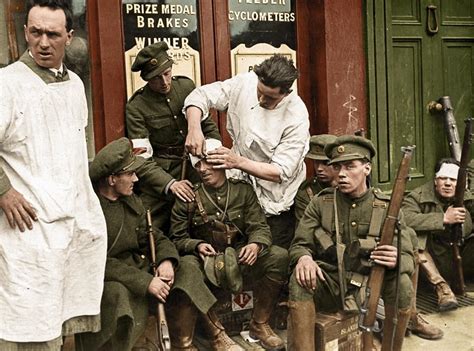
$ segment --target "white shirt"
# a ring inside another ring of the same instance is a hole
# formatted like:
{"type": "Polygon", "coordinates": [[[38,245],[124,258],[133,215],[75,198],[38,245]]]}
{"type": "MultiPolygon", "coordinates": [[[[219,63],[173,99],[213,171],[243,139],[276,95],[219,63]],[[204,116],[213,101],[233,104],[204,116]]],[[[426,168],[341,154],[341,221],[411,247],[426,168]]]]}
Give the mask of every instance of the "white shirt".
{"type": "Polygon", "coordinates": [[[184,105],[184,110],[190,106],[196,106],[202,110],[204,119],[208,117],[210,107],[222,111],[227,110],[227,123],[226,127],[233,141],[233,150],[238,154],[254,161],[269,163],[276,166],[280,171],[281,183],[272,182],[254,177],[235,169],[229,171],[227,175],[248,180],[253,186],[262,207],[267,215],[275,215],[288,210],[293,203],[299,186],[306,176],[304,159],[309,147],[309,125],[308,112],[305,105],[299,96],[294,91],[285,97],[272,111],[258,106],[257,89],[258,78],[255,73],[251,72],[238,75],[222,82],[217,82],[196,88],[186,99],[184,105]]]}
{"type": "Polygon", "coordinates": [[[83,84],[77,75],[69,71],[70,81],[47,84],[21,61],[0,70],[0,165],[7,175],[13,187],[29,201],[37,213],[38,221],[33,222],[33,229],[22,233],[17,229],[11,229],[4,213],[0,212],[0,339],[16,342],[39,342],[51,340],[61,335],[63,322],[74,317],[99,314],[106,257],[106,225],[99,202],[92,188],[88,175],[88,163],[84,129],[87,122],[87,107],[83,84]]]}

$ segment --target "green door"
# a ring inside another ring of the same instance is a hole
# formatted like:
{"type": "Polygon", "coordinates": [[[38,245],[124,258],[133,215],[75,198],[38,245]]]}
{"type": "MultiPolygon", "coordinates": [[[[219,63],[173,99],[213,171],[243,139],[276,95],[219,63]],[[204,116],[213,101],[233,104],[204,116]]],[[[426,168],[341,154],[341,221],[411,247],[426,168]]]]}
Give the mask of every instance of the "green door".
{"type": "Polygon", "coordinates": [[[460,136],[464,135],[464,119],[474,114],[474,0],[393,0],[389,1],[367,0],[369,82],[369,129],[371,139],[376,143],[378,154],[374,169],[374,183],[385,191],[391,188],[401,156],[400,147],[406,145],[417,145],[411,165],[412,180],[408,184],[409,190],[433,178],[435,162],[441,158],[450,156],[442,118],[439,114],[433,114],[426,108],[430,101],[436,100],[443,96],[451,96],[460,136]]]}

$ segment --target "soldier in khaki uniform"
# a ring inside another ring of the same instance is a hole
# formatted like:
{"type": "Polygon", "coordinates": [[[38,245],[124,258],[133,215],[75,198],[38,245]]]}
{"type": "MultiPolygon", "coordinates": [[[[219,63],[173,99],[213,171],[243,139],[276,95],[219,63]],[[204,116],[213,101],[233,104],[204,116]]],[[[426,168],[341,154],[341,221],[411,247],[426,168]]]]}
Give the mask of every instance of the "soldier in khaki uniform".
{"type": "Polygon", "coordinates": [[[375,148],[369,140],[361,137],[348,135],[339,137],[325,147],[325,152],[337,173],[338,188],[328,188],[312,199],[300,221],[294,240],[290,249],[290,265],[293,269],[289,285],[290,292],[288,330],[289,350],[314,350],[315,306],[320,310],[333,312],[339,310],[357,310],[364,298],[363,290],[369,273],[369,267],[364,263],[369,257],[358,257],[350,260],[346,257],[338,263],[336,252],[336,241],[348,247],[352,243],[364,239],[369,239],[375,248],[368,254],[374,262],[387,268],[382,293],[385,304],[385,312],[384,337],[382,350],[390,350],[391,336],[395,332],[393,350],[401,350],[402,344],[410,313],[410,302],[412,294],[412,284],[410,278],[414,268],[412,236],[413,231],[406,229],[402,221],[400,262],[397,258],[397,247],[390,245],[376,246],[375,240],[379,236],[382,223],[388,203],[390,199],[378,190],[368,187],[367,178],[372,170],[370,161],[375,154],[375,148]],[[400,271],[400,295],[396,296],[397,266],[400,271]],[[398,325],[394,327],[393,318],[398,316],[398,325]],[[398,297],[398,311],[394,308],[398,297]],[[343,276],[344,280],[340,281],[339,276],[343,276]]]}
{"type": "Polygon", "coordinates": [[[322,134],[320,135],[315,135],[310,137],[310,149],[305,157],[312,160],[314,165],[315,175],[311,178],[306,179],[300,186],[295,198],[295,207],[296,227],[312,197],[324,189],[335,185],[334,178],[334,172],[332,166],[328,165],[329,159],[324,152],[325,145],[335,140],[336,136],[327,134],[322,134]]]}
{"type": "MultiPolygon", "coordinates": [[[[178,250],[183,260],[190,259],[202,271],[209,258],[223,251],[227,255],[230,247],[235,249],[240,271],[244,279],[251,279],[259,282],[259,289],[255,291],[256,300],[249,328],[251,337],[259,340],[264,349],[279,350],[284,348],[284,343],[273,331],[268,324],[271,313],[279,295],[280,289],[287,277],[288,257],[286,250],[272,244],[271,234],[264,214],[250,185],[240,180],[227,179],[224,169],[216,169],[204,159],[191,158],[203,182],[195,187],[195,202],[189,207],[185,202],[177,201],[174,206],[172,214],[170,235],[178,250]]],[[[205,319],[205,325],[212,339],[211,343],[214,350],[243,350],[226,335],[215,314],[211,311],[205,319]]],[[[235,291],[239,290],[239,282],[231,281],[240,278],[226,276],[227,284],[235,291]]],[[[220,142],[209,138],[206,142],[206,150],[218,149],[220,142]]],[[[204,281],[205,277],[201,274],[189,278],[194,281],[204,281]]],[[[207,274],[207,283],[210,284],[217,279],[207,274]]]]}
{"type": "MultiPolygon", "coordinates": [[[[188,128],[187,121],[182,112],[184,101],[187,96],[195,87],[192,80],[183,76],[172,76],[172,68],[173,60],[167,55],[168,45],[164,42],[158,42],[142,49],[138,54],[132,66],[132,71],[139,72],[147,84],[135,92],[126,105],[126,124],[128,136],[134,143],[134,147],[145,147],[147,151],[145,155],[151,156],[164,171],[156,173],[153,183],[162,185],[157,187],[140,186],[142,200],[146,208],[151,208],[154,221],[167,235],[169,228],[169,222],[170,212],[176,196],[185,201],[193,201],[192,184],[199,179],[195,171],[189,165],[189,161],[183,159],[184,155],[184,142],[186,138],[188,128]]],[[[221,139],[216,125],[211,118],[202,122],[201,126],[204,134],[208,137],[221,139]]]]}
{"type": "Polygon", "coordinates": [[[164,303],[174,282],[174,267],[178,266],[179,257],[175,247],[159,230],[155,230],[156,253],[159,277],[154,277],[150,272],[150,262],[148,258],[149,246],[145,223],[145,211],[141,201],[133,192],[133,186],[137,179],[135,171],[144,163],[144,159],[133,155],[130,141],[125,137],[110,143],[97,154],[90,167],[90,177],[94,184],[107,223],[108,242],[104,289],[101,304],[101,330],[97,333],[80,334],[77,340],[79,350],[130,350],[145,328],[148,315],[148,296],[153,296],[164,303]]]}
{"type": "Polygon", "coordinates": [[[464,207],[458,208],[452,206],[455,192],[459,167],[456,160],[448,158],[439,161],[435,168],[435,179],[415,189],[405,197],[402,208],[408,225],[416,231],[419,243],[419,252],[420,268],[427,279],[435,288],[438,298],[438,304],[440,311],[446,311],[457,307],[457,300],[451,289],[445,280],[452,275],[452,251],[449,241],[451,224],[462,223],[466,240],[462,250],[464,272],[467,277],[473,270],[472,256],[474,240],[469,238],[472,234],[472,220],[474,213],[474,197],[470,190],[466,190],[464,198],[464,207]]]}

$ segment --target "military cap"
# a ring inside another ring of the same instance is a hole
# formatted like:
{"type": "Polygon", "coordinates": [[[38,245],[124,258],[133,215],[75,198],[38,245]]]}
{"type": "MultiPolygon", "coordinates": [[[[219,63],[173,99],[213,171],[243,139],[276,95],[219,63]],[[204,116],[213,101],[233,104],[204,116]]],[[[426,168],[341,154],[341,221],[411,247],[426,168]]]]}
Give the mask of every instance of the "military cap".
{"type": "Polygon", "coordinates": [[[228,289],[234,293],[241,291],[243,284],[243,280],[241,272],[238,265],[237,256],[235,249],[231,247],[227,247],[224,253],[220,253],[215,256],[206,256],[204,262],[204,268],[205,274],[208,279],[214,286],[228,289]]]}
{"type": "Polygon", "coordinates": [[[336,138],[336,136],[327,134],[321,134],[317,135],[311,136],[310,141],[310,147],[309,151],[306,156],[306,158],[323,161],[329,161],[329,159],[324,152],[324,147],[328,144],[333,142],[336,138]]]}
{"type": "Polygon", "coordinates": [[[330,160],[329,164],[359,159],[365,159],[369,161],[375,156],[376,152],[374,145],[370,140],[363,137],[351,135],[344,135],[336,138],[333,142],[326,145],[324,151],[326,155],[330,160]]]}
{"type": "Polygon", "coordinates": [[[123,137],[108,144],[98,152],[91,164],[89,170],[90,177],[93,182],[107,176],[127,171],[134,171],[140,167],[145,161],[142,157],[135,156],[132,151],[132,144],[128,138],[123,137]]]}
{"type": "Polygon", "coordinates": [[[169,48],[166,42],[161,41],[147,46],[140,51],[132,65],[131,70],[135,72],[141,71],[140,76],[146,81],[147,81],[160,74],[170,67],[171,67],[174,61],[172,59],[167,53],[167,51],[169,48]]]}

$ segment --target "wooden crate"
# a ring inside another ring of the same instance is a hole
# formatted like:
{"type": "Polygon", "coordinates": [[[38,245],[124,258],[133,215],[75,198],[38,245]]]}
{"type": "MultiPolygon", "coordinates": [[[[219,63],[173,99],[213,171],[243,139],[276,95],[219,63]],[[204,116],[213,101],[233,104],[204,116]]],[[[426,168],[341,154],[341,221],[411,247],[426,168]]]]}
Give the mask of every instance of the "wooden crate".
{"type": "Polygon", "coordinates": [[[358,325],[358,314],[339,312],[334,314],[318,313],[316,317],[316,349],[322,351],[362,351],[362,334],[359,330],[358,325]]]}

